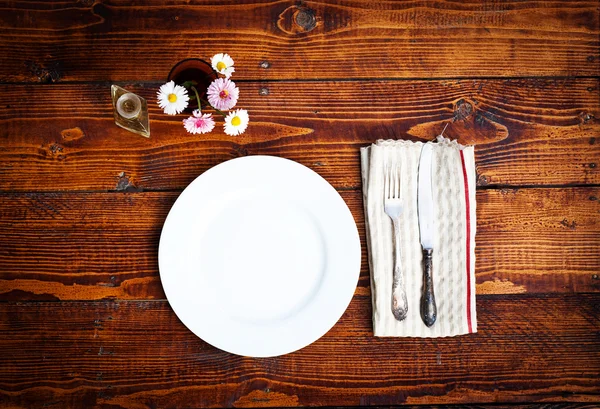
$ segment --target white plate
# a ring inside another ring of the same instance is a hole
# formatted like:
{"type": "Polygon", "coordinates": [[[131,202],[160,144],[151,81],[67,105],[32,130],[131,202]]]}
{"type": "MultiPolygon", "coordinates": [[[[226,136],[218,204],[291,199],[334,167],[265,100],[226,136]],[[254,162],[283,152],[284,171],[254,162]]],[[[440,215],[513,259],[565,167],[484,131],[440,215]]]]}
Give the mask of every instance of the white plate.
{"type": "Polygon", "coordinates": [[[178,317],[196,335],[217,348],[240,355],[259,357],[275,356],[293,352],[319,339],[337,322],[347,307],[355,291],[360,269],[360,242],[355,222],[346,204],[334,188],[315,172],[291,160],[268,156],[249,156],[228,161],[208,170],[189,185],[175,202],[164,224],[159,244],[159,266],[161,279],[167,298],[178,317]]]}

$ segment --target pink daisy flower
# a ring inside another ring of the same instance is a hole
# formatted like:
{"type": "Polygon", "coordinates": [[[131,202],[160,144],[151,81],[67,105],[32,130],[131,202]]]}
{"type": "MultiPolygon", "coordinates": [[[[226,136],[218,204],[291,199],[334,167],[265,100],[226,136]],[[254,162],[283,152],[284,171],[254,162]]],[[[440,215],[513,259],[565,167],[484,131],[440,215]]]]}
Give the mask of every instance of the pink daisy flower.
{"type": "Polygon", "coordinates": [[[189,133],[196,134],[202,134],[207,133],[213,130],[215,123],[214,119],[212,118],[212,114],[201,114],[200,110],[194,110],[193,115],[188,118],[183,120],[184,127],[189,133]]]}
{"type": "Polygon", "coordinates": [[[208,101],[213,107],[219,110],[228,110],[232,108],[236,105],[239,95],[239,88],[235,87],[235,83],[226,78],[218,78],[211,83],[207,91],[208,101]]]}

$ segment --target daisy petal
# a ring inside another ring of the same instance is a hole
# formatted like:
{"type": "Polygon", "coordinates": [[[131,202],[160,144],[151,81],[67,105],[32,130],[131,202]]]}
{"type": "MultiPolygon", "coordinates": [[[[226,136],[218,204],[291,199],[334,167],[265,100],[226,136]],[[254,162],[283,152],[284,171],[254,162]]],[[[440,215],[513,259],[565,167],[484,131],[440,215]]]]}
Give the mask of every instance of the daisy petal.
{"type": "Polygon", "coordinates": [[[246,131],[249,121],[249,116],[247,111],[243,109],[239,109],[231,112],[225,117],[224,129],[225,133],[229,135],[234,136],[244,133],[246,131]]]}
{"type": "Polygon", "coordinates": [[[233,67],[234,63],[233,59],[227,54],[220,53],[213,56],[211,60],[211,64],[214,70],[220,74],[224,75],[228,79],[234,71],[235,71],[233,67]]]}
{"type": "Polygon", "coordinates": [[[202,134],[207,133],[213,130],[215,125],[214,119],[212,118],[212,114],[201,114],[199,110],[194,110],[193,115],[183,120],[184,127],[189,133],[196,134],[202,134]]]}
{"type": "Polygon", "coordinates": [[[181,86],[177,85],[172,81],[171,81],[161,86],[157,95],[158,103],[159,107],[163,109],[166,114],[171,115],[179,114],[188,106],[189,100],[187,89],[181,86]]]}
{"type": "Polygon", "coordinates": [[[222,111],[231,109],[236,105],[239,95],[239,88],[236,87],[234,82],[233,82],[228,79],[218,78],[212,82],[207,91],[207,97],[210,104],[215,108],[222,111]]]}

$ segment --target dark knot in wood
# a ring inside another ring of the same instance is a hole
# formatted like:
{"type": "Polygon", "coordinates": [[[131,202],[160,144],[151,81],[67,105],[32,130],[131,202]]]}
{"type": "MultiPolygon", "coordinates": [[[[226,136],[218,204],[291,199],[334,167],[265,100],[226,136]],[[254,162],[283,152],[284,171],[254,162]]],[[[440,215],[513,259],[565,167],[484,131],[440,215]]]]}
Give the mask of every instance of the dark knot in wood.
{"type": "Polygon", "coordinates": [[[595,119],[594,115],[588,112],[581,112],[579,115],[581,125],[582,124],[586,124],[595,119]]]}
{"type": "Polygon", "coordinates": [[[461,99],[456,102],[454,109],[454,119],[455,121],[459,120],[463,120],[469,117],[473,113],[474,109],[472,103],[463,99],[461,99]]]}
{"type": "Polygon", "coordinates": [[[278,16],[277,25],[280,30],[289,35],[297,35],[304,34],[311,31],[317,27],[317,19],[315,10],[302,6],[291,6],[286,9],[278,16]]]}
{"type": "Polygon", "coordinates": [[[489,184],[490,182],[488,176],[484,175],[478,175],[477,181],[477,185],[480,186],[485,186],[489,184]]]}
{"type": "Polygon", "coordinates": [[[121,172],[118,176],[116,187],[116,191],[129,193],[134,192],[140,192],[143,190],[137,187],[132,180],[125,172],[121,172]]]}
{"type": "Polygon", "coordinates": [[[33,61],[26,61],[25,64],[30,73],[36,77],[40,83],[53,83],[57,82],[62,78],[62,74],[59,62],[52,62],[43,65],[33,61]]]}
{"type": "Polygon", "coordinates": [[[297,25],[303,28],[303,30],[307,32],[312,30],[316,27],[317,23],[315,14],[314,10],[307,8],[301,7],[296,10],[294,14],[294,20],[297,25]]]}

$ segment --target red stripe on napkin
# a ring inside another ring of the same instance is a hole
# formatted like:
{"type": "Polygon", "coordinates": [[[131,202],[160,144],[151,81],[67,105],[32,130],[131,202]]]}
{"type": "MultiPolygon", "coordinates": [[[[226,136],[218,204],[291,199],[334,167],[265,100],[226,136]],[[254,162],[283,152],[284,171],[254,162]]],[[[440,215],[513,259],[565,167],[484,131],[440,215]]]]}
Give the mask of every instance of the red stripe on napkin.
{"type": "Polygon", "coordinates": [[[463,174],[465,195],[466,213],[466,261],[467,283],[467,310],[468,332],[472,334],[471,301],[471,287],[470,254],[471,251],[470,246],[471,238],[470,229],[470,217],[471,213],[470,208],[469,196],[468,179],[463,152],[461,149],[460,154],[463,174]]]}

